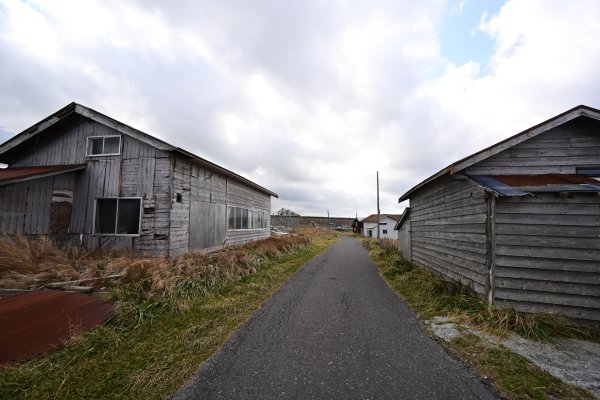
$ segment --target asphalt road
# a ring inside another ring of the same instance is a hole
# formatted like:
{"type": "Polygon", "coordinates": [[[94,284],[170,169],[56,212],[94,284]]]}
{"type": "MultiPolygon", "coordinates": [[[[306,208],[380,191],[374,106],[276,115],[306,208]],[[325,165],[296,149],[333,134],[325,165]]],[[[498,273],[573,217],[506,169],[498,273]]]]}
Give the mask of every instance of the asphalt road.
{"type": "Polygon", "coordinates": [[[175,395],[174,399],[492,399],[498,398],[462,365],[450,356],[432,339],[428,336],[412,311],[382,280],[367,253],[356,239],[345,238],[305,266],[267,302],[232,336],[221,350],[203,364],[194,378],[175,395]]]}

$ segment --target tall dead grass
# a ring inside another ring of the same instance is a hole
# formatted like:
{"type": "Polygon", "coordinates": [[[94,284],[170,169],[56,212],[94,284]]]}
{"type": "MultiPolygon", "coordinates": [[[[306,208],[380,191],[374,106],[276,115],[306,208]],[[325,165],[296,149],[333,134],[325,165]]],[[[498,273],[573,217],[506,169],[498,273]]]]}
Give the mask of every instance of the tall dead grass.
{"type": "Polygon", "coordinates": [[[60,248],[47,236],[39,236],[29,239],[21,235],[0,236],[0,287],[16,287],[20,288],[40,282],[65,279],[77,279],[79,274],[73,264],[73,260],[69,256],[69,251],[60,248]]]}
{"type": "MultiPolygon", "coordinates": [[[[49,282],[75,280],[86,278],[100,278],[113,273],[123,273],[123,279],[113,287],[113,297],[116,302],[117,318],[126,325],[133,321],[138,322],[153,317],[160,308],[171,307],[178,309],[185,309],[192,300],[205,295],[217,288],[253,273],[274,260],[304,248],[311,242],[307,235],[327,234],[323,232],[307,232],[300,234],[288,235],[249,243],[243,246],[233,246],[214,253],[191,253],[178,258],[139,258],[126,251],[89,252],[82,248],[71,246],[60,246],[44,235],[30,238],[17,235],[0,237],[0,287],[19,288],[39,287],[49,282]]],[[[97,285],[105,284],[100,280],[97,285]]]]}
{"type": "Polygon", "coordinates": [[[157,312],[166,307],[173,309],[186,309],[190,303],[220,287],[254,273],[262,267],[276,259],[301,249],[309,244],[310,240],[304,235],[291,235],[252,242],[243,246],[234,246],[215,253],[191,253],[176,259],[158,258],[136,259],[127,266],[121,284],[114,288],[114,297],[117,302],[117,322],[127,326],[153,318],[157,312]]]}
{"type": "Polygon", "coordinates": [[[131,262],[131,255],[127,250],[107,251],[99,253],[89,252],[85,248],[68,244],[60,245],[47,236],[41,235],[26,237],[22,235],[2,235],[0,239],[0,288],[9,288],[26,289],[38,287],[50,282],[77,280],[84,278],[97,278],[121,271],[131,262]]]}

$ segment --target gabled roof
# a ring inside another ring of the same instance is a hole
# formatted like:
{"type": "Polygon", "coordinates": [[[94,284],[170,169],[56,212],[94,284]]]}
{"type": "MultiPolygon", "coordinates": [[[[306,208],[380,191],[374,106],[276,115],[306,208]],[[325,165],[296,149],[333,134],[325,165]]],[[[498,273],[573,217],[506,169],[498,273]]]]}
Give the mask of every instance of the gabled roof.
{"type": "Polygon", "coordinates": [[[411,207],[406,207],[403,213],[399,219],[394,227],[394,230],[399,230],[404,221],[406,221],[406,220],[410,214],[411,207]]]}
{"type": "Polygon", "coordinates": [[[579,105],[554,117],[517,134],[453,163],[416,185],[400,197],[398,201],[399,203],[408,199],[412,193],[427,184],[447,174],[451,175],[461,171],[475,164],[499,153],[505,150],[537,136],[549,130],[565,123],[579,117],[585,117],[600,120],[600,110],[584,105],[579,105]]]}
{"type": "Polygon", "coordinates": [[[86,168],[86,164],[73,164],[71,165],[58,165],[48,166],[26,167],[8,168],[0,169],[0,186],[8,185],[8,184],[47,177],[84,169],[86,168]]]}
{"type": "MultiPolygon", "coordinates": [[[[401,217],[401,214],[380,214],[380,220],[387,217],[396,221],[401,217]]],[[[377,214],[372,214],[365,218],[360,222],[363,222],[372,223],[377,222],[377,214]]]]}
{"type": "Polygon", "coordinates": [[[5,162],[8,160],[7,155],[17,150],[20,146],[33,139],[44,132],[48,132],[52,128],[71,121],[75,121],[79,119],[86,119],[94,121],[114,129],[123,134],[127,135],[156,148],[161,150],[178,154],[183,156],[202,166],[215,170],[225,175],[250,186],[259,191],[278,198],[277,194],[235,173],[183,149],[172,145],[120,122],[101,113],[77,103],[73,102],[46,118],[13,137],[0,145],[0,162],[5,162]]]}

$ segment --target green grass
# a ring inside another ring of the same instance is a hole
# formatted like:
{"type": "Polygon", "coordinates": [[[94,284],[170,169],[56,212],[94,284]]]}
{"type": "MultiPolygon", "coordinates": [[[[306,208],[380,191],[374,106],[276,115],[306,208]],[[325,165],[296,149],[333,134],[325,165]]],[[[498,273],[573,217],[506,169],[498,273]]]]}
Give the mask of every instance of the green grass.
{"type": "MultiPolygon", "coordinates": [[[[474,326],[486,332],[501,336],[513,333],[540,341],[550,341],[559,336],[597,341],[600,337],[598,330],[578,327],[570,325],[564,320],[548,314],[522,314],[510,308],[491,308],[482,300],[466,287],[444,281],[426,269],[412,265],[401,257],[395,246],[384,241],[380,244],[373,240],[364,240],[363,244],[368,250],[383,277],[396,292],[411,305],[421,319],[428,320],[436,316],[450,317],[457,322],[474,326]]],[[[446,347],[469,364],[482,380],[489,382],[496,391],[506,398],[513,399],[594,399],[590,393],[560,380],[542,370],[523,357],[511,352],[503,346],[492,345],[471,333],[454,338],[446,347]]]]}
{"type": "MultiPolygon", "coordinates": [[[[167,397],[183,385],[206,359],[222,346],[227,337],[302,266],[337,240],[333,235],[315,237],[310,245],[303,246],[288,254],[267,262],[255,273],[246,274],[226,284],[202,291],[203,296],[189,296],[176,307],[166,306],[162,303],[153,303],[151,294],[146,298],[138,299],[138,316],[130,303],[124,302],[126,312],[110,324],[102,326],[73,339],[62,348],[54,353],[41,356],[7,369],[0,374],[0,398],[53,399],[109,398],[114,399],[158,399],[167,397]],[[146,302],[150,310],[143,309],[146,302]]],[[[127,296],[121,292],[121,299],[127,296]]]]}

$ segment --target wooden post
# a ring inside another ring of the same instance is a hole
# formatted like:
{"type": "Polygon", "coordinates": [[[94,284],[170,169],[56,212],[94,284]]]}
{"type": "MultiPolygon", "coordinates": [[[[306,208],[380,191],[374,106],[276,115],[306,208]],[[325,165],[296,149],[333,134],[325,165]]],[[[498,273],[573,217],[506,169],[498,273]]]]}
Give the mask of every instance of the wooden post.
{"type": "Polygon", "coordinates": [[[486,257],[487,261],[486,294],[487,301],[489,306],[493,306],[495,294],[495,244],[496,240],[495,227],[495,219],[496,197],[495,193],[488,193],[487,204],[486,235],[486,257]]]}
{"type": "Polygon", "coordinates": [[[380,214],[379,195],[379,179],[378,170],[377,172],[377,238],[379,241],[380,237],[380,214]]]}

